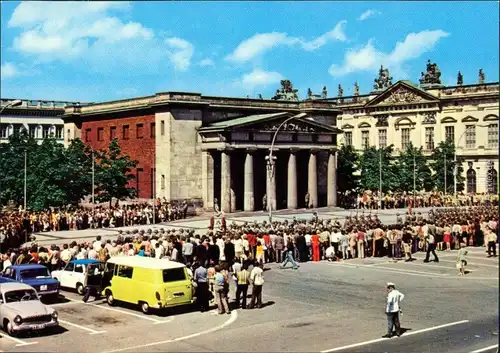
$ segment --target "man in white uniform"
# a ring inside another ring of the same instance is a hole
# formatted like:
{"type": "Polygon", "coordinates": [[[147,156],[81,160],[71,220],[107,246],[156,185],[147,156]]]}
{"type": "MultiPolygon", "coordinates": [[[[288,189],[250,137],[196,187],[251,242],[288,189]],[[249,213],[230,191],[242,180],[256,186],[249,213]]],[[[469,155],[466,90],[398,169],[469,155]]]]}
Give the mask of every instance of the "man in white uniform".
{"type": "Polygon", "coordinates": [[[401,334],[401,330],[399,317],[401,309],[401,303],[404,298],[404,294],[395,289],[395,284],[391,282],[387,283],[387,288],[388,292],[386,306],[386,313],[388,321],[388,330],[387,334],[381,337],[387,338],[391,338],[393,335],[393,330],[395,330],[395,334],[399,337],[401,334]]]}

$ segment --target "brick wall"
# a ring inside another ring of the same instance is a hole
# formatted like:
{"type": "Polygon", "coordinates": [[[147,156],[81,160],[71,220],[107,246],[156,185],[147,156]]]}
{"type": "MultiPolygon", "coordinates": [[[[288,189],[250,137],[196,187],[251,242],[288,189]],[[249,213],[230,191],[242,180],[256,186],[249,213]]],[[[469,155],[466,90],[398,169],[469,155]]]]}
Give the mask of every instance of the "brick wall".
{"type": "Polygon", "coordinates": [[[152,124],[156,123],[154,114],[142,115],[133,114],[123,114],[119,116],[101,117],[91,121],[90,120],[82,122],[81,135],[82,141],[95,149],[103,149],[107,148],[113,136],[118,138],[122,153],[127,154],[132,159],[138,161],[137,168],[131,172],[139,179],[130,183],[130,186],[138,188],[138,198],[152,198],[152,183],[155,149],[155,135],[152,131],[152,124]]]}

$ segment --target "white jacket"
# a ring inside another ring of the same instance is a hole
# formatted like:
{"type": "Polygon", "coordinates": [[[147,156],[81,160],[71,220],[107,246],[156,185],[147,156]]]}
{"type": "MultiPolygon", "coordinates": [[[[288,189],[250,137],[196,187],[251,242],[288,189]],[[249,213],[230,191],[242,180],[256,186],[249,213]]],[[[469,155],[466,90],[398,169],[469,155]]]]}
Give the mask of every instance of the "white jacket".
{"type": "Polygon", "coordinates": [[[402,302],[404,298],[404,294],[395,289],[394,289],[388,293],[386,307],[386,313],[395,313],[400,311],[401,309],[401,302],[402,302]]]}

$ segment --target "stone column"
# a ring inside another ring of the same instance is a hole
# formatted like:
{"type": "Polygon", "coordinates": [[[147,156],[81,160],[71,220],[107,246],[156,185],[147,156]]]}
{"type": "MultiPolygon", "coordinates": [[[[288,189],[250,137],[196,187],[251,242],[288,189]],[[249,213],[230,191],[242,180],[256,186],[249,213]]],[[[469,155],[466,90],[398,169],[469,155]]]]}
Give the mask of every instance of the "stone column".
{"type": "Polygon", "coordinates": [[[297,174],[296,155],[296,151],[290,151],[288,166],[288,175],[287,198],[287,209],[297,209],[297,174]]]}
{"type": "Polygon", "coordinates": [[[231,213],[231,171],[230,158],[229,151],[225,150],[221,152],[221,211],[225,213],[231,213]]]}
{"type": "Polygon", "coordinates": [[[254,211],[254,186],[253,163],[253,152],[249,151],[246,155],[245,163],[244,168],[244,211],[254,211]]]}
{"type": "Polygon", "coordinates": [[[327,188],[327,207],[337,207],[337,190],[336,167],[336,155],[335,151],[330,151],[329,154],[328,165],[327,188]]]}
{"type": "Polygon", "coordinates": [[[317,207],[317,201],[318,197],[317,188],[317,158],[316,151],[311,151],[309,159],[308,168],[308,191],[310,198],[310,203],[314,208],[317,207]]]}
{"type": "Polygon", "coordinates": [[[202,151],[202,175],[203,203],[203,207],[208,210],[212,210],[214,206],[214,170],[214,159],[212,153],[208,151],[202,151]]]}
{"type": "Polygon", "coordinates": [[[276,164],[274,164],[274,169],[271,169],[269,165],[268,165],[266,160],[267,185],[266,190],[268,196],[268,200],[270,201],[270,205],[272,210],[276,210],[276,184],[275,182],[276,164]]]}

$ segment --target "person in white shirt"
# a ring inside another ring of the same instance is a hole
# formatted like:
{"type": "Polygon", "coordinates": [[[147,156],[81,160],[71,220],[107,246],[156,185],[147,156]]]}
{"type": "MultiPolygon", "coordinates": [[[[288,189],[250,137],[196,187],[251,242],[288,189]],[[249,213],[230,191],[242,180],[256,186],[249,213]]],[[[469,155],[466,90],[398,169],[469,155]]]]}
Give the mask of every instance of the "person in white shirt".
{"type": "Polygon", "coordinates": [[[101,244],[102,244],[101,240],[101,236],[97,236],[96,240],[93,244],[92,246],[93,248],[96,252],[100,250],[101,248],[101,244]]]}
{"type": "Polygon", "coordinates": [[[390,281],[387,285],[388,294],[385,311],[387,316],[388,324],[388,330],[387,334],[382,337],[389,338],[393,337],[393,330],[395,330],[395,334],[399,337],[401,334],[401,330],[399,317],[401,310],[401,303],[405,296],[395,288],[395,284],[390,281]]]}
{"type": "Polygon", "coordinates": [[[429,261],[431,251],[435,259],[434,260],[435,262],[439,262],[438,256],[437,255],[435,251],[436,246],[435,241],[435,239],[433,235],[429,233],[428,232],[426,237],[425,237],[427,241],[427,248],[426,257],[424,261],[424,262],[428,263],[429,261]]]}
{"type": "Polygon", "coordinates": [[[334,249],[333,245],[331,245],[326,249],[325,254],[325,258],[329,261],[335,261],[336,259],[335,253],[335,249],[334,249]]]}
{"type": "Polygon", "coordinates": [[[88,253],[87,257],[89,258],[87,259],[95,260],[97,259],[97,255],[98,255],[96,250],[93,248],[91,248],[88,253]]]}
{"type": "Polygon", "coordinates": [[[253,309],[256,304],[258,309],[262,307],[262,288],[264,283],[263,268],[263,263],[256,262],[250,274],[250,282],[252,285],[252,296],[250,304],[248,309],[253,309]]]}

